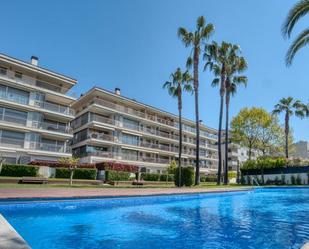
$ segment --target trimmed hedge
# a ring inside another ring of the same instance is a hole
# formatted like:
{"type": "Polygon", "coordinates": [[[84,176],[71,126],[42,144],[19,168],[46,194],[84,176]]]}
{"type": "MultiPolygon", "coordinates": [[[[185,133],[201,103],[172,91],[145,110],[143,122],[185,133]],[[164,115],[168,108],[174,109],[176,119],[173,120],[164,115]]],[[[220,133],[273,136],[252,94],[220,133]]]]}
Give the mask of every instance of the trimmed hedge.
{"type": "MultiPolygon", "coordinates": [[[[74,170],[73,178],[76,179],[86,179],[95,180],[97,175],[97,170],[95,169],[88,169],[78,168],[74,170]]],[[[55,178],[70,178],[70,170],[67,168],[56,168],[56,171],[55,178]]]]}
{"type": "Polygon", "coordinates": [[[156,173],[141,173],[141,179],[143,179],[145,181],[159,181],[160,179],[160,174],[156,173]]]}
{"type": "Polygon", "coordinates": [[[108,181],[129,181],[130,179],[130,173],[128,172],[117,171],[111,170],[106,170],[105,173],[105,180],[108,181]]]}
{"type": "Polygon", "coordinates": [[[165,175],[167,174],[163,174],[161,175],[160,176],[160,181],[164,181],[164,182],[168,181],[172,181],[173,183],[174,179],[174,174],[169,174],[165,175]]]}
{"type": "MultiPolygon", "coordinates": [[[[194,178],[195,174],[194,169],[193,167],[182,167],[181,170],[181,179],[180,186],[192,186],[194,183],[194,178]]],[[[175,185],[178,186],[179,186],[179,169],[177,166],[175,174],[175,185]]]]}
{"type": "Polygon", "coordinates": [[[39,167],[26,165],[7,164],[2,166],[1,174],[0,175],[3,176],[21,177],[26,176],[34,177],[38,175],[39,167]]]}

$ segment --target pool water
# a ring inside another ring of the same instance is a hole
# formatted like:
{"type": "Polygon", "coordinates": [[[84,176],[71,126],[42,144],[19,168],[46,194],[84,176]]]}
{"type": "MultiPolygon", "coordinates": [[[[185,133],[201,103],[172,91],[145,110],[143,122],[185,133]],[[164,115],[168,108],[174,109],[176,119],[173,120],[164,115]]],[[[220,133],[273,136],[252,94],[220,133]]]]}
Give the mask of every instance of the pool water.
{"type": "Polygon", "coordinates": [[[143,197],[87,200],[11,203],[0,203],[0,212],[23,237],[33,249],[68,249],[72,248],[91,249],[115,249],[157,249],[181,248],[198,249],[215,249],[219,248],[232,249],[253,248],[268,249],[300,248],[309,238],[309,188],[274,188],[228,193],[143,197]]]}

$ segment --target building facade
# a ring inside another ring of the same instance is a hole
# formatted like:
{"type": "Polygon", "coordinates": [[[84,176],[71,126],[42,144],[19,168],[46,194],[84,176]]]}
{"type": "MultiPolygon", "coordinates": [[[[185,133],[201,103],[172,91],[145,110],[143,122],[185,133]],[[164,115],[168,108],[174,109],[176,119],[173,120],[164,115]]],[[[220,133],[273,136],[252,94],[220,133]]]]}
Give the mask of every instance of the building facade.
{"type": "MultiPolygon", "coordinates": [[[[241,167],[243,163],[249,159],[249,149],[246,147],[240,146],[239,144],[231,143],[229,144],[228,153],[228,167],[230,171],[237,171],[238,167],[241,167]]],[[[258,151],[254,150],[251,153],[251,158],[252,160],[256,160],[258,157],[262,155],[262,153],[258,151]]],[[[224,162],[225,148],[224,143],[222,146],[222,154],[223,160],[224,162]]]]}
{"type": "Polygon", "coordinates": [[[69,122],[74,119],[74,113],[70,106],[76,99],[66,95],[70,88],[76,84],[76,80],[66,76],[45,69],[38,66],[38,58],[32,56],[30,64],[2,54],[0,54],[0,156],[5,159],[5,163],[27,163],[34,160],[56,160],[60,157],[64,157],[71,156],[71,151],[67,142],[73,137],[69,122]]]}
{"type": "MultiPolygon", "coordinates": [[[[74,136],[72,144],[73,155],[81,158],[82,162],[93,163],[91,162],[111,161],[132,164],[139,166],[142,171],[149,172],[163,172],[172,160],[177,160],[178,154],[178,139],[179,135],[178,130],[179,125],[177,116],[122,96],[121,97],[120,90],[116,88],[114,93],[95,87],[90,90],[78,99],[72,106],[75,110],[76,116],[71,125],[74,131],[74,136]]],[[[200,159],[201,171],[214,170],[217,166],[217,148],[215,144],[217,140],[217,131],[201,124],[200,145],[200,159]]],[[[195,144],[196,140],[195,127],[195,122],[183,118],[183,153],[182,157],[183,165],[195,165],[195,144]]]]}
{"type": "Polygon", "coordinates": [[[309,143],[306,141],[300,141],[296,143],[292,146],[294,147],[292,153],[291,153],[293,157],[299,157],[305,159],[309,159],[309,143]]]}

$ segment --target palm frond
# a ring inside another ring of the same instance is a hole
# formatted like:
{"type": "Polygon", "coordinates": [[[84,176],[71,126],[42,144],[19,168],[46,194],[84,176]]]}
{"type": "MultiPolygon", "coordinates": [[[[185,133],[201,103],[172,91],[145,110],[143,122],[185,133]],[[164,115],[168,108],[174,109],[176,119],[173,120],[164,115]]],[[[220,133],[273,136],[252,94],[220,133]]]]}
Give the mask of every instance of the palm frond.
{"type": "Polygon", "coordinates": [[[220,79],[219,78],[215,78],[215,80],[214,78],[211,84],[212,87],[215,87],[219,85],[220,83],[220,79]]]}
{"type": "Polygon", "coordinates": [[[291,65],[293,60],[295,56],[298,51],[309,43],[309,29],[306,29],[294,40],[288,51],[286,55],[285,62],[286,60],[286,65],[289,66],[291,65]]]}
{"type": "Polygon", "coordinates": [[[284,37],[290,37],[292,31],[295,25],[298,21],[298,20],[309,12],[309,0],[301,0],[295,4],[289,12],[282,27],[282,33],[284,37]]]}
{"type": "Polygon", "coordinates": [[[186,62],[186,65],[187,69],[191,69],[193,65],[193,59],[190,55],[190,58],[189,56],[186,62]]]}

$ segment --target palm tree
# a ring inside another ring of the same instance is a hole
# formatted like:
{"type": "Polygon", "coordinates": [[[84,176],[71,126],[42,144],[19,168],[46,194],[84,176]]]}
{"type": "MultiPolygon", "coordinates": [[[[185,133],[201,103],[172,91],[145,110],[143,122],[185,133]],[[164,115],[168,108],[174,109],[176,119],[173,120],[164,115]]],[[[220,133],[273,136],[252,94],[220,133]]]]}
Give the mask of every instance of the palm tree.
{"type": "MultiPolygon", "coordinates": [[[[290,38],[292,32],[294,27],[301,17],[309,13],[309,1],[307,0],[300,0],[291,8],[288,14],[282,27],[282,33],[284,37],[290,38]]],[[[287,66],[291,65],[291,64],[296,53],[302,48],[308,44],[309,40],[309,28],[307,28],[297,36],[288,50],[286,56],[286,62],[287,66]]]]}
{"type": "Polygon", "coordinates": [[[171,74],[171,81],[168,81],[164,83],[163,88],[167,89],[169,93],[172,97],[177,97],[178,99],[179,124],[179,146],[178,165],[179,169],[178,171],[179,175],[178,182],[178,187],[181,187],[181,166],[182,144],[182,93],[183,91],[188,92],[193,92],[192,85],[192,78],[188,71],[187,71],[183,73],[180,68],[177,68],[175,72],[171,74]]]}
{"type": "Polygon", "coordinates": [[[201,47],[210,37],[214,30],[214,26],[210,23],[211,24],[206,24],[205,18],[201,15],[197,20],[196,30],[192,32],[186,30],[185,28],[181,27],[178,30],[178,36],[183,42],[186,47],[191,47],[192,49],[191,54],[187,61],[187,67],[189,68],[193,65],[193,85],[195,97],[195,107],[196,129],[196,168],[195,181],[195,185],[199,185],[200,181],[199,154],[200,135],[199,122],[200,122],[199,117],[199,103],[198,105],[199,99],[199,63],[201,51],[201,47]]]}
{"type": "Polygon", "coordinates": [[[226,120],[225,135],[225,151],[224,184],[226,185],[228,182],[228,155],[229,133],[229,115],[230,97],[235,95],[237,91],[237,87],[240,85],[246,86],[248,80],[246,76],[240,74],[244,72],[247,68],[247,63],[244,57],[239,56],[240,52],[240,47],[237,45],[231,45],[231,50],[228,57],[228,61],[226,67],[226,78],[225,82],[226,96],[225,102],[226,106],[226,117],[225,122],[226,120]]]}
{"type": "Polygon", "coordinates": [[[302,119],[309,116],[309,111],[308,106],[304,104],[299,100],[295,100],[291,97],[286,97],[288,98],[284,98],[280,99],[279,103],[274,106],[273,114],[277,114],[284,113],[285,115],[285,155],[287,159],[289,156],[288,146],[289,144],[289,136],[290,128],[289,123],[290,117],[294,115],[302,119]]]}
{"type": "Polygon", "coordinates": [[[222,141],[222,126],[223,112],[224,100],[225,90],[226,70],[226,66],[228,59],[228,55],[230,51],[231,46],[229,43],[223,42],[219,45],[214,41],[205,47],[204,59],[208,60],[207,61],[204,68],[205,69],[209,68],[213,72],[216,77],[212,82],[213,87],[220,85],[220,91],[219,89],[220,99],[219,124],[218,133],[218,164],[217,181],[217,185],[220,185],[221,181],[222,159],[222,147],[221,149],[222,141]]]}

